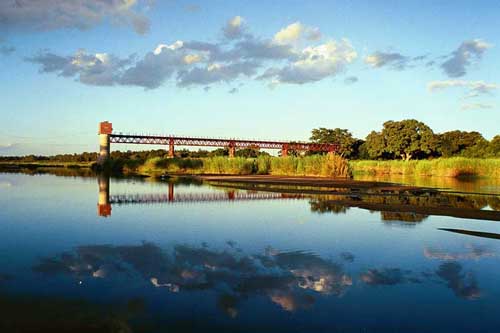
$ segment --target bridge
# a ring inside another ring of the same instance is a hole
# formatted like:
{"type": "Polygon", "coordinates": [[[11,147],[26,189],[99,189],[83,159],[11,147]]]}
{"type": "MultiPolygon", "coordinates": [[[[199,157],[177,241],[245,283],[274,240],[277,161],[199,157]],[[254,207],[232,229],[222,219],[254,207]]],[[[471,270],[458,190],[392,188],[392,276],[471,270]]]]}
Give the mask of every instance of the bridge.
{"type": "Polygon", "coordinates": [[[338,144],[298,142],[259,140],[234,139],[214,138],[192,137],[185,137],[169,135],[148,135],[113,133],[112,123],[105,121],[100,123],[98,133],[100,137],[100,145],[99,162],[101,163],[108,159],[110,154],[110,144],[134,144],[165,145],[169,145],[168,157],[174,157],[175,153],[175,146],[221,147],[229,148],[229,157],[234,157],[237,149],[249,148],[262,149],[281,149],[281,157],[287,157],[290,150],[299,151],[310,151],[334,153],[340,149],[338,144]]]}

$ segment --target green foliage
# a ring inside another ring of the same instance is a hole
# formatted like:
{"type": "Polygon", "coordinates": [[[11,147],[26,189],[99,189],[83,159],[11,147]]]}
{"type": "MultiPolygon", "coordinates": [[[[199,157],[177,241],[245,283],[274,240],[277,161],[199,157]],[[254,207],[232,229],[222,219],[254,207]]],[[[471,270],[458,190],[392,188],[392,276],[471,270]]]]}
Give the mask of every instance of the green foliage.
{"type": "Polygon", "coordinates": [[[342,129],[338,128],[332,129],[322,128],[312,129],[310,140],[316,143],[336,143],[340,145],[339,152],[342,157],[351,157],[354,151],[354,145],[357,141],[347,129],[342,129]]]}
{"type": "Polygon", "coordinates": [[[432,129],[423,123],[413,119],[397,121],[388,121],[383,124],[383,129],[381,134],[384,139],[385,151],[386,152],[399,156],[404,160],[409,160],[420,153],[429,154],[437,148],[437,141],[432,129]]]}
{"type": "Polygon", "coordinates": [[[222,174],[241,175],[245,175],[252,174],[254,170],[254,166],[253,159],[249,159],[241,157],[230,158],[222,157],[211,157],[203,160],[203,172],[210,174],[222,174]]]}
{"type": "Polygon", "coordinates": [[[350,177],[350,169],[347,160],[338,155],[332,154],[328,154],[326,155],[315,155],[300,157],[288,156],[290,157],[274,158],[271,159],[271,165],[270,174],[275,175],[315,176],[340,177],[350,177]]]}
{"type": "Polygon", "coordinates": [[[245,149],[240,149],[236,151],[235,155],[236,157],[255,158],[262,155],[266,155],[269,156],[269,154],[265,152],[261,152],[258,148],[243,148],[245,149]]]}
{"type": "Polygon", "coordinates": [[[255,161],[256,167],[256,173],[262,175],[269,174],[269,173],[271,169],[271,156],[267,155],[263,155],[258,157],[255,161]]]}
{"type": "MultiPolygon", "coordinates": [[[[310,139],[314,142],[321,143],[340,143],[340,157],[363,160],[370,159],[381,160],[398,159],[409,160],[446,157],[489,158],[500,157],[500,135],[495,136],[490,142],[477,132],[469,132],[457,130],[436,134],[425,124],[413,119],[398,121],[388,121],[384,123],[381,132],[373,131],[363,140],[354,138],[348,130],[339,128],[331,129],[322,127],[312,130],[310,139]]],[[[111,151],[111,160],[104,166],[111,170],[124,170],[128,172],[139,172],[141,168],[150,172],[157,169],[172,172],[201,172],[202,168],[200,160],[218,157],[229,156],[229,148],[219,148],[211,151],[200,149],[196,151],[185,149],[176,150],[174,159],[167,159],[169,151],[162,149],[143,151],[111,151]]],[[[253,167],[254,171],[260,174],[268,174],[274,165],[276,172],[288,172],[293,169],[295,174],[320,174],[318,166],[307,159],[275,161],[268,153],[259,151],[258,146],[236,150],[236,157],[255,159],[253,167]]],[[[89,166],[96,162],[99,153],[93,152],[85,152],[78,154],[62,154],[51,156],[28,155],[24,156],[0,156],[0,163],[13,164],[27,163],[48,165],[59,164],[72,164],[82,166],[89,166]]],[[[288,153],[289,157],[298,157],[305,153],[289,149],[288,153]]],[[[306,157],[326,154],[319,152],[305,152],[306,157]]]]}
{"type": "Polygon", "coordinates": [[[472,157],[488,147],[488,143],[479,132],[469,132],[456,130],[442,133],[438,135],[439,142],[438,147],[438,151],[442,157],[449,157],[462,154],[465,156],[472,157]]]}
{"type": "Polygon", "coordinates": [[[211,157],[224,156],[228,156],[229,154],[229,149],[227,148],[218,148],[214,150],[210,152],[209,152],[208,156],[211,157]]]}
{"type": "Polygon", "coordinates": [[[473,176],[500,178],[500,159],[480,159],[472,158],[454,157],[452,158],[441,158],[429,160],[425,160],[403,161],[399,160],[387,161],[350,161],[350,165],[352,169],[353,173],[382,174],[396,174],[408,176],[431,176],[450,177],[473,176]]]}
{"type": "Polygon", "coordinates": [[[496,135],[491,141],[489,145],[489,149],[488,156],[493,157],[500,157],[500,135],[496,135]]]}
{"type": "Polygon", "coordinates": [[[350,173],[349,165],[347,160],[338,155],[332,154],[326,155],[317,155],[301,157],[272,157],[267,155],[263,155],[256,158],[249,158],[237,157],[233,158],[223,157],[212,157],[201,159],[162,158],[156,157],[146,160],[142,165],[127,165],[123,159],[106,161],[108,162],[107,170],[143,173],[141,174],[157,175],[166,173],[213,174],[241,175],[260,174],[310,176],[349,177],[350,173]]]}
{"type": "Polygon", "coordinates": [[[148,174],[161,174],[166,172],[169,173],[198,173],[202,170],[203,166],[203,162],[201,159],[185,158],[170,158],[154,157],[145,161],[142,165],[138,166],[134,169],[124,169],[125,172],[136,172],[148,174]]]}
{"type": "Polygon", "coordinates": [[[384,138],[382,134],[378,132],[372,131],[367,137],[362,149],[365,150],[370,159],[376,159],[383,158],[386,153],[386,146],[384,138]]]}

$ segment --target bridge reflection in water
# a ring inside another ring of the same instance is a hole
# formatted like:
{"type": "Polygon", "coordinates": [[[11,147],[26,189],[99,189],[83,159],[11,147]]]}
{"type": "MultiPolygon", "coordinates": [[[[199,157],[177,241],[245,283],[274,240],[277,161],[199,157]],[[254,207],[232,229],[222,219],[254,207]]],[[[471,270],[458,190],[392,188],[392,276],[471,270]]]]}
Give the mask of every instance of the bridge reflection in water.
{"type": "Polygon", "coordinates": [[[500,196],[490,195],[474,195],[463,193],[444,192],[433,190],[422,193],[421,189],[414,193],[410,190],[378,190],[359,191],[347,188],[309,189],[267,187],[267,188],[244,187],[246,185],[216,184],[211,185],[225,188],[218,190],[189,192],[181,191],[174,193],[175,183],[168,183],[165,192],[122,194],[110,194],[110,182],[109,177],[100,175],[98,179],[99,187],[98,215],[104,217],[111,216],[112,205],[147,204],[160,204],[218,202],[270,200],[308,200],[311,211],[319,213],[332,213],[337,214],[344,213],[351,208],[365,209],[371,212],[380,212],[382,221],[401,221],[415,223],[420,222],[432,215],[481,220],[500,221],[500,196]]]}
{"type": "Polygon", "coordinates": [[[208,202],[241,201],[274,200],[286,200],[305,199],[306,195],[268,192],[260,192],[248,190],[240,191],[232,190],[203,193],[177,193],[176,195],[174,190],[175,186],[173,183],[168,183],[168,193],[146,193],[124,194],[116,194],[110,195],[110,180],[109,176],[99,175],[98,179],[99,189],[98,203],[97,207],[98,215],[103,217],[107,217],[111,215],[112,205],[145,204],[154,204],[165,203],[169,204],[180,203],[193,203],[208,202]]]}

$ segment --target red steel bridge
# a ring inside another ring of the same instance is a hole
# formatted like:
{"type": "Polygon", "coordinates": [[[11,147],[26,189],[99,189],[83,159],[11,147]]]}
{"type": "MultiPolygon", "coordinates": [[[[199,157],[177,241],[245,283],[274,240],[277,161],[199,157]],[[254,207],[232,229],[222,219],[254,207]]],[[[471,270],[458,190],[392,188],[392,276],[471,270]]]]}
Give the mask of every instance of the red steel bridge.
{"type": "Polygon", "coordinates": [[[213,138],[193,137],[185,137],[166,135],[148,135],[113,133],[112,124],[106,121],[100,123],[99,129],[100,141],[100,161],[104,160],[110,156],[110,143],[133,144],[169,145],[169,156],[174,158],[174,146],[220,147],[229,148],[229,156],[234,158],[236,149],[246,148],[269,149],[281,149],[281,156],[286,157],[290,150],[301,151],[312,151],[333,153],[339,150],[339,144],[329,144],[297,142],[236,139],[213,138]]]}

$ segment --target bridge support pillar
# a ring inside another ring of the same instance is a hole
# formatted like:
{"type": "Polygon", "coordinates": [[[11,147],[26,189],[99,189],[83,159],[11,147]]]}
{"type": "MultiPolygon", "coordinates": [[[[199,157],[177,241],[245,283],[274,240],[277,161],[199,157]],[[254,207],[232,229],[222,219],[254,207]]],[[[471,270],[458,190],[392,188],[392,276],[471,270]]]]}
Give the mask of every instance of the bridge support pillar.
{"type": "Polygon", "coordinates": [[[97,209],[98,211],[98,216],[107,217],[111,215],[111,206],[109,200],[109,181],[110,183],[109,176],[103,174],[99,174],[98,178],[99,192],[97,209]]]}
{"type": "Polygon", "coordinates": [[[174,185],[173,183],[169,183],[168,186],[168,200],[169,202],[173,202],[174,200],[174,185]]]}
{"type": "Polygon", "coordinates": [[[288,144],[284,144],[282,147],[281,153],[281,157],[287,157],[288,155],[288,144]]]}
{"type": "Polygon", "coordinates": [[[98,135],[99,133],[99,143],[100,147],[99,154],[97,161],[98,164],[101,165],[105,163],[110,157],[110,138],[109,136],[112,132],[112,124],[106,121],[100,123],[99,128],[98,135]]]}
{"type": "Polygon", "coordinates": [[[168,157],[171,158],[175,157],[175,154],[174,141],[171,137],[169,140],[169,150],[168,157]]]}
{"type": "Polygon", "coordinates": [[[230,158],[234,158],[235,156],[236,151],[236,147],[234,141],[231,141],[229,145],[229,156],[230,158]]]}

